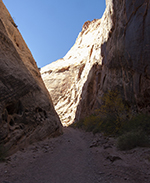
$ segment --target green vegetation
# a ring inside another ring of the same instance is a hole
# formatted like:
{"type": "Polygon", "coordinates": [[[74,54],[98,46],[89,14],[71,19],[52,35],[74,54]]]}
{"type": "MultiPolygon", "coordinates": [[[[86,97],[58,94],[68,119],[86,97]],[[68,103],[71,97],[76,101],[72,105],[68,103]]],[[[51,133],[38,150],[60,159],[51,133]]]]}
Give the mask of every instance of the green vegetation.
{"type": "Polygon", "coordinates": [[[141,147],[148,146],[149,144],[149,138],[147,134],[143,131],[138,131],[134,130],[136,131],[131,131],[126,133],[119,137],[117,143],[117,147],[121,150],[129,150],[136,147],[141,147]]]}
{"type": "Polygon", "coordinates": [[[133,116],[132,115],[131,119],[127,120],[126,121],[122,126],[120,130],[120,134],[124,134],[124,133],[132,131],[139,131],[139,130],[143,131],[148,135],[150,135],[150,115],[146,114],[137,114],[133,116]]]}
{"type": "Polygon", "coordinates": [[[127,117],[127,108],[123,102],[123,101],[120,95],[117,91],[109,91],[103,96],[102,101],[103,103],[99,109],[94,112],[96,113],[83,119],[72,125],[73,127],[82,128],[87,131],[92,131],[93,133],[102,132],[106,135],[113,135],[117,134],[119,130],[125,121],[127,117]]]}
{"type": "Polygon", "coordinates": [[[117,147],[121,150],[128,150],[138,146],[145,146],[149,145],[150,125],[150,116],[145,114],[141,114],[131,115],[128,108],[125,104],[126,103],[122,100],[121,96],[118,91],[109,91],[103,96],[102,100],[103,104],[101,105],[100,109],[96,110],[94,114],[87,117],[71,125],[72,127],[77,128],[81,128],[88,132],[90,131],[94,133],[102,132],[105,135],[112,135],[118,138],[117,145],[117,147]]]}
{"type": "Polygon", "coordinates": [[[145,146],[149,146],[150,145],[150,141],[149,137],[150,133],[150,116],[146,114],[138,114],[134,116],[130,119],[131,120],[125,121],[127,122],[123,124],[119,132],[120,132],[120,135],[118,139],[117,146],[120,150],[128,150],[138,146],[141,147],[145,146]]]}

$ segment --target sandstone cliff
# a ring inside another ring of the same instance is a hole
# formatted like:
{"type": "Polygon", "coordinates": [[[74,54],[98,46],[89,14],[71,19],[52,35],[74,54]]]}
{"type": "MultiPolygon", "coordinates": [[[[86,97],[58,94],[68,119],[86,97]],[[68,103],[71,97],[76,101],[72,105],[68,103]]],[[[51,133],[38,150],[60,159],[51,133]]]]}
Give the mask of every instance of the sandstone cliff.
{"type": "Polygon", "coordinates": [[[25,43],[14,22],[12,18],[1,0],[0,1],[0,143],[5,144],[6,148],[12,152],[25,145],[44,138],[49,136],[56,135],[61,133],[61,124],[58,116],[54,109],[52,101],[46,88],[41,78],[40,73],[30,51],[25,43]]]}
{"type": "Polygon", "coordinates": [[[150,111],[150,46],[150,0],[141,0],[137,1],[131,0],[106,0],[106,9],[102,18],[98,20],[89,21],[84,24],[82,30],[77,39],[75,44],[62,60],[61,59],[41,69],[42,77],[53,99],[56,111],[57,111],[64,125],[67,125],[91,113],[91,111],[98,107],[101,103],[100,98],[107,90],[117,88],[129,105],[136,110],[150,111]]]}

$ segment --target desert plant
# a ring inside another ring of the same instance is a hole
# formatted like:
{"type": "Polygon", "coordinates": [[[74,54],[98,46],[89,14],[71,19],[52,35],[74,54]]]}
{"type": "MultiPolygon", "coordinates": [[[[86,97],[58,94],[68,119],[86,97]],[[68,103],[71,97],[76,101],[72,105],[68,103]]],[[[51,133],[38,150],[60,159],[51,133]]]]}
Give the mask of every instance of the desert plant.
{"type": "Polygon", "coordinates": [[[144,146],[149,144],[150,126],[150,115],[144,114],[137,114],[131,115],[128,108],[126,106],[118,91],[109,91],[106,93],[104,95],[101,99],[102,100],[102,104],[100,108],[96,110],[94,114],[86,117],[72,125],[75,127],[80,128],[81,128],[87,131],[92,131],[95,135],[95,133],[102,132],[106,135],[113,135],[118,138],[118,140],[117,145],[120,150],[126,150],[131,149],[138,146],[144,146]]]}
{"type": "Polygon", "coordinates": [[[75,122],[70,125],[69,126],[73,128],[83,128],[83,125],[84,119],[80,119],[79,121],[75,122]]]}
{"type": "Polygon", "coordinates": [[[120,134],[125,134],[123,133],[129,132],[135,130],[137,131],[140,130],[144,131],[147,135],[150,135],[150,115],[146,114],[144,114],[140,113],[142,114],[137,114],[130,119],[131,120],[126,120],[124,124],[122,126],[120,130],[120,134]]]}
{"type": "Polygon", "coordinates": [[[100,126],[101,130],[102,131],[106,134],[117,134],[129,115],[128,109],[124,103],[122,98],[118,91],[116,90],[111,90],[104,94],[104,95],[101,99],[103,103],[101,106],[96,112],[101,119],[101,121],[102,121],[100,126]]]}
{"type": "Polygon", "coordinates": [[[149,142],[150,128],[150,116],[147,114],[136,114],[136,115],[131,118],[131,119],[126,121],[122,126],[119,132],[120,137],[118,139],[118,148],[121,150],[126,150],[131,149],[138,146],[142,146],[149,145],[150,141],[149,142]]]}
{"type": "Polygon", "coordinates": [[[88,132],[96,130],[94,129],[97,128],[98,124],[99,124],[100,120],[99,116],[93,115],[89,115],[91,116],[88,116],[80,120],[75,123],[71,124],[70,126],[74,128],[80,128],[88,132]]]}
{"type": "Polygon", "coordinates": [[[124,134],[118,138],[117,145],[118,149],[123,150],[129,150],[138,146],[141,147],[148,146],[149,144],[149,138],[145,132],[140,130],[138,131],[131,131],[124,134]]]}
{"type": "Polygon", "coordinates": [[[127,117],[127,108],[123,102],[123,101],[119,93],[119,92],[112,90],[114,91],[108,91],[101,99],[103,103],[100,108],[95,111],[93,115],[88,116],[72,125],[73,126],[78,128],[82,128],[87,131],[91,131],[94,133],[100,132],[104,132],[107,135],[113,134],[117,134],[127,117]]]}
{"type": "Polygon", "coordinates": [[[125,105],[121,96],[117,90],[111,90],[104,94],[104,95],[101,100],[102,100],[103,104],[100,108],[99,111],[102,116],[102,114],[108,116],[109,116],[116,120],[116,125],[118,122],[119,128],[121,124],[121,122],[125,120],[127,116],[127,107],[125,105]]]}
{"type": "Polygon", "coordinates": [[[85,130],[88,131],[93,131],[100,122],[100,120],[99,116],[93,115],[91,115],[87,117],[84,119],[83,125],[85,130]]]}

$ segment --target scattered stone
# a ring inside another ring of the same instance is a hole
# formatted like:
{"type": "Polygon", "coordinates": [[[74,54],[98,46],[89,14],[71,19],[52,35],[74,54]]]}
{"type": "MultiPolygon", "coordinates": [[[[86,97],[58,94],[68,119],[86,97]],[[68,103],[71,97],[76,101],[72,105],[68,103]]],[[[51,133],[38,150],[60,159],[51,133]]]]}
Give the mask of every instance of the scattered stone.
{"type": "Polygon", "coordinates": [[[14,168],[17,166],[14,164],[12,164],[11,167],[14,168]]]}
{"type": "Polygon", "coordinates": [[[49,148],[48,144],[47,146],[44,146],[44,149],[48,150],[49,148]]]}
{"type": "Polygon", "coordinates": [[[11,161],[11,157],[9,157],[5,159],[7,160],[5,161],[10,162],[11,161]]]}
{"type": "Polygon", "coordinates": [[[95,140],[91,143],[90,148],[99,146],[99,140],[95,140]]]}
{"type": "Polygon", "coordinates": [[[109,160],[112,162],[116,161],[117,160],[123,160],[118,156],[112,156],[110,155],[105,158],[109,160]]]}
{"type": "Polygon", "coordinates": [[[112,146],[107,144],[108,145],[104,145],[103,148],[105,149],[112,148],[112,146]]]}
{"type": "Polygon", "coordinates": [[[103,172],[98,172],[99,175],[106,174],[103,172]]]}

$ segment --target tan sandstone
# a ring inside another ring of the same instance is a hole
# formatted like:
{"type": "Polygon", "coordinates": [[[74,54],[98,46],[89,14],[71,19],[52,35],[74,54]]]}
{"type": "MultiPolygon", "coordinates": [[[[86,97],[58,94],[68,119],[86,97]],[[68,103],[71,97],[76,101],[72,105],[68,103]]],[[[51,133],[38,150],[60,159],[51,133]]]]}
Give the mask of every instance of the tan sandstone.
{"type": "Polygon", "coordinates": [[[115,88],[119,90],[123,97],[131,108],[136,111],[150,111],[150,33],[150,1],[144,0],[135,1],[133,0],[106,0],[106,9],[103,16],[100,20],[87,21],[83,26],[82,30],[77,39],[74,45],[66,55],[65,57],[42,68],[41,71],[42,77],[52,97],[56,110],[58,113],[62,122],[65,126],[90,114],[94,110],[100,106],[101,102],[100,98],[107,90],[111,90],[115,88]]]}
{"type": "Polygon", "coordinates": [[[15,151],[24,146],[36,141],[41,140],[49,136],[57,135],[62,133],[60,120],[56,112],[55,112],[51,98],[41,78],[39,70],[33,57],[31,53],[23,39],[14,21],[1,0],[0,1],[0,143],[3,143],[7,149],[11,153],[15,151]]]}

